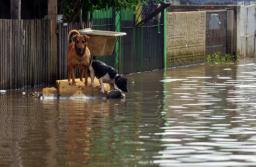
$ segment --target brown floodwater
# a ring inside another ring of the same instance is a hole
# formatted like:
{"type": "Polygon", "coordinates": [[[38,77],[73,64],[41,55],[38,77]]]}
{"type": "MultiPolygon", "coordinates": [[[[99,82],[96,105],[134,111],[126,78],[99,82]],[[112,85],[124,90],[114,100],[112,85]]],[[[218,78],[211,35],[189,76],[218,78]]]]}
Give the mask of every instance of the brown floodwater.
{"type": "Polygon", "coordinates": [[[100,98],[76,99],[42,100],[31,96],[20,91],[0,91],[0,167],[6,167],[112,167],[157,166],[184,167],[188,166],[203,167],[230,166],[234,167],[249,166],[256,166],[256,65],[253,61],[249,62],[241,61],[238,65],[234,64],[220,65],[200,65],[176,68],[165,71],[157,71],[133,74],[128,76],[129,82],[129,92],[124,100],[108,100],[100,98]]]}

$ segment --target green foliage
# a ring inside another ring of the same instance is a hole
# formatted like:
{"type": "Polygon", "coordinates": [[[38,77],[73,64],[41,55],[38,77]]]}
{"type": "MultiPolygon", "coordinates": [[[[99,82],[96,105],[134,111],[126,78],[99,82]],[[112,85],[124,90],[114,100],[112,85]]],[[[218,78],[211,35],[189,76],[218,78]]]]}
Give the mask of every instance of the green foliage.
{"type": "Polygon", "coordinates": [[[220,64],[229,63],[233,63],[237,61],[238,61],[239,56],[238,55],[224,54],[225,55],[218,53],[213,53],[215,54],[210,54],[206,56],[207,62],[207,63],[214,64],[220,64]]]}
{"type": "Polygon", "coordinates": [[[102,9],[106,9],[111,7],[116,10],[125,9],[129,8],[134,9],[137,4],[142,3],[146,3],[147,0],[59,0],[59,12],[64,15],[64,20],[68,22],[73,21],[78,19],[80,9],[82,8],[83,12],[83,18],[87,19],[88,17],[87,18],[88,13],[93,12],[91,11],[102,9]]]}

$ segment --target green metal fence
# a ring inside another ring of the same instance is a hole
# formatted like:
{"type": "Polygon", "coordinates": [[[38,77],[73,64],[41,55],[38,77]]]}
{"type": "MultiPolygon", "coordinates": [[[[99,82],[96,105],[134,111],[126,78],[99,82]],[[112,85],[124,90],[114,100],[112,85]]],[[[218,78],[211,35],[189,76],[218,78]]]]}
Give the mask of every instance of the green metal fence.
{"type": "Polygon", "coordinates": [[[158,21],[159,22],[152,22],[142,26],[138,27],[135,26],[136,18],[136,10],[123,9],[120,11],[116,11],[110,8],[105,10],[94,11],[92,15],[92,28],[96,29],[105,30],[119,31],[128,33],[127,35],[118,39],[116,43],[116,47],[114,52],[112,56],[107,56],[99,58],[109,64],[116,67],[122,73],[129,73],[146,71],[156,69],[162,69],[164,66],[164,36],[163,13],[158,21]]]}
{"type": "MultiPolygon", "coordinates": [[[[93,29],[104,30],[115,31],[115,13],[113,13],[113,9],[111,8],[104,10],[95,10],[92,14],[92,27],[93,29]]],[[[115,66],[115,55],[113,52],[113,55],[103,56],[104,57],[99,57],[97,58],[103,61],[112,66],[115,66]]]]}

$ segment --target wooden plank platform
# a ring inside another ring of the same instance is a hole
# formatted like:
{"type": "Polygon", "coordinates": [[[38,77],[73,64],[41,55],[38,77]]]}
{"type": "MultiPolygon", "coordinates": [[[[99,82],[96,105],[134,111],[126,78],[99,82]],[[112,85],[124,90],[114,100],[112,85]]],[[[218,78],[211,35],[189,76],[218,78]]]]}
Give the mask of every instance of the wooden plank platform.
{"type": "MultiPolygon", "coordinates": [[[[81,98],[91,96],[95,97],[99,96],[98,97],[102,96],[102,94],[100,91],[100,85],[98,79],[95,78],[94,83],[95,87],[94,88],[91,84],[91,80],[92,79],[88,78],[88,86],[85,86],[83,81],[82,83],[80,80],[81,79],[75,79],[76,83],[75,85],[71,85],[69,84],[67,79],[65,80],[58,80],[56,81],[56,85],[55,87],[51,87],[43,88],[42,92],[42,96],[45,97],[68,97],[81,98]]],[[[104,83],[105,96],[107,96],[108,92],[111,90],[111,86],[108,84],[104,83]]]]}

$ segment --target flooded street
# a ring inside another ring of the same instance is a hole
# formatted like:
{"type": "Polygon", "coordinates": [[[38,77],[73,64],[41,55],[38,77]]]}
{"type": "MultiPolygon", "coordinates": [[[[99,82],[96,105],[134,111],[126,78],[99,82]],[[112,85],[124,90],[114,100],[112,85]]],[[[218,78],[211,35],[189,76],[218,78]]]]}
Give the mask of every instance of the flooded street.
{"type": "Polygon", "coordinates": [[[78,100],[42,100],[29,96],[22,95],[19,91],[0,94],[0,167],[7,167],[86,167],[123,167],[144,166],[197,167],[256,166],[256,64],[241,61],[238,65],[233,64],[225,65],[199,65],[172,69],[165,71],[155,71],[129,75],[129,91],[125,100],[110,100],[100,99],[78,100]]]}

